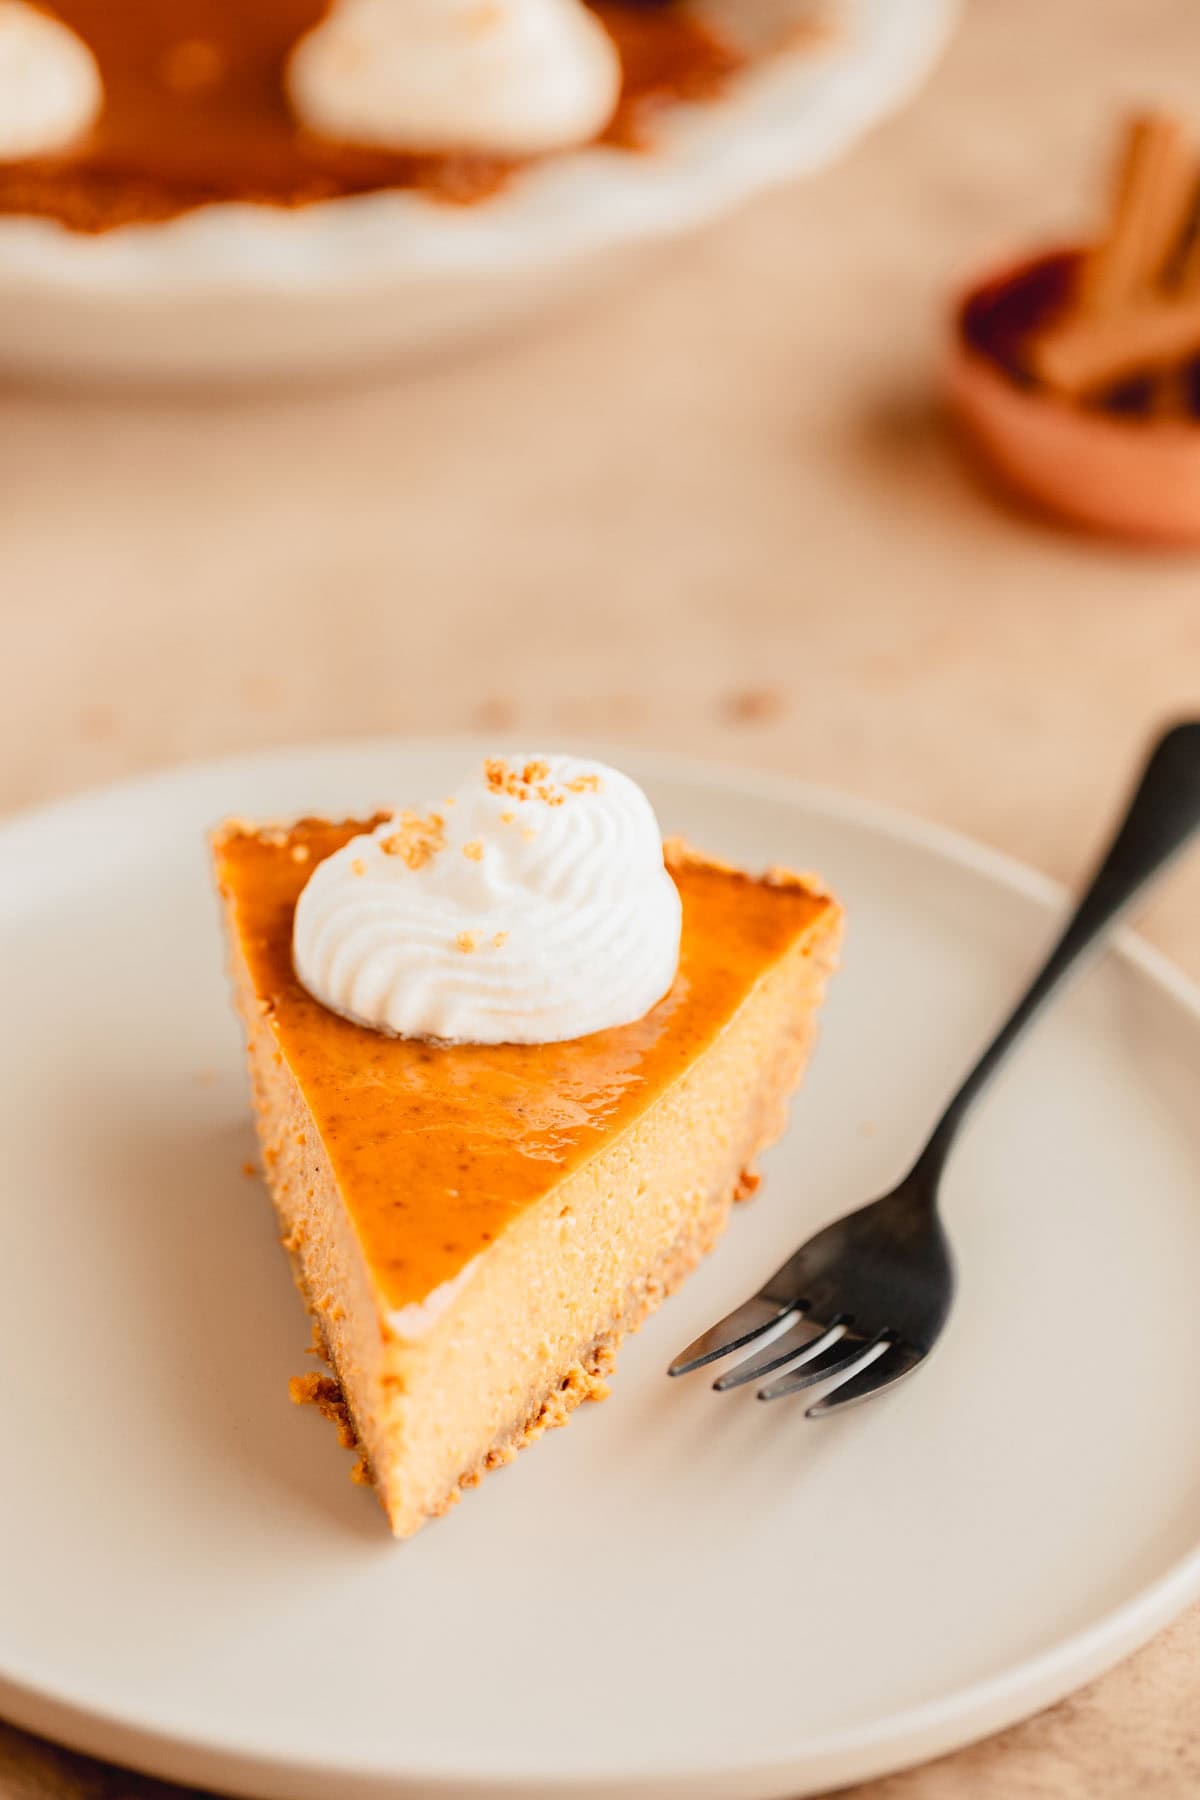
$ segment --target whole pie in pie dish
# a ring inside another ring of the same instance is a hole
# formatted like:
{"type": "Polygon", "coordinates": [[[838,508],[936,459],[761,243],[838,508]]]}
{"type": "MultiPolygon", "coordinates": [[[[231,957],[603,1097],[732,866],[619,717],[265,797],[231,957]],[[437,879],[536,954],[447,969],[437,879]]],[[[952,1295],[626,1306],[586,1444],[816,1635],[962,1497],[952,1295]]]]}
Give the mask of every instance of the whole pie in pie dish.
{"type": "Polygon", "coordinates": [[[0,365],[27,374],[184,381],[307,378],[476,341],[633,267],[646,247],[707,224],[768,185],[818,170],[915,89],[946,39],[958,0],[530,0],[116,0],[0,0],[0,365]]]}
{"type": "Polygon", "coordinates": [[[563,757],[492,762],[431,809],[359,820],[224,825],[214,839],[238,1008],[245,1027],[262,1155],[285,1246],[331,1373],[297,1378],[293,1392],[335,1414],[399,1537],[409,1535],[578,1405],[603,1395],[616,1348],[717,1242],[734,1201],[754,1191],[756,1158],[784,1127],[786,1103],[813,1042],[816,1014],[840,943],[841,909],[815,880],[780,870],[757,878],[661,837],[645,796],[617,771],[563,757]]]}

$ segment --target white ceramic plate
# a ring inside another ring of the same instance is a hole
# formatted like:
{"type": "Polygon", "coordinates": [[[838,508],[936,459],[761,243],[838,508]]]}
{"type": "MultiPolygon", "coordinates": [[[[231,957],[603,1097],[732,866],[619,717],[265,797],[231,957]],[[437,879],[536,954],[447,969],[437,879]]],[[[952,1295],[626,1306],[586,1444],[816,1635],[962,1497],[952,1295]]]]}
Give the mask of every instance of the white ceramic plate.
{"type": "MultiPolygon", "coordinates": [[[[27,373],[182,379],[322,373],[380,358],[447,347],[589,284],[645,246],[710,222],[765,186],[827,165],[920,84],[948,37],[958,0],[841,0],[845,28],[825,48],[777,57],[748,71],[719,103],[673,109],[662,121],[661,142],[650,156],[595,149],[530,170],[494,199],[468,209],[436,205],[411,194],[377,194],[294,209],[222,204],[201,208],[165,224],[80,235],[38,219],[0,219],[0,363],[27,373]]],[[[801,22],[811,15],[813,0],[719,0],[736,17],[801,22]]]]}
{"type": "Polygon", "coordinates": [[[747,1293],[810,1229],[889,1184],[1052,931],[1060,899],[1046,882],[967,842],[827,794],[630,753],[667,826],[741,860],[819,866],[848,902],[850,937],[816,1061],[759,1200],[736,1219],[721,1250],[624,1350],[610,1402],[583,1412],[408,1545],[395,1545],[325,1424],[285,1396],[308,1335],[262,1191],[241,1169],[254,1150],[201,832],[222,814],[354,809],[442,790],[480,745],[344,745],[202,767],[103,792],[9,824],[0,835],[0,1125],[8,1410],[0,1445],[0,1708],[25,1725],[171,1777],[268,1797],[797,1796],[943,1751],[1043,1706],[1133,1648],[1200,1591],[1200,1420],[1193,1387],[1200,1354],[1199,998],[1169,966],[1131,941],[1094,970],[1038,1032],[979,1115],[951,1168],[946,1207],[961,1261],[961,1296],[942,1350],[894,1397],[826,1423],[663,1376],[670,1354],[747,1293]]]}

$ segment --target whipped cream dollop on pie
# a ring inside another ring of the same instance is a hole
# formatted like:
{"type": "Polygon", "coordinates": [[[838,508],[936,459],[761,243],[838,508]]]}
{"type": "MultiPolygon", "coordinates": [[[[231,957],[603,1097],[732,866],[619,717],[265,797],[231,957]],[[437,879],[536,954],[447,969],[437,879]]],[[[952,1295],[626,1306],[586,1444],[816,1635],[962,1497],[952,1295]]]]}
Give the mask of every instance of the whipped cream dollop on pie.
{"type": "Polygon", "coordinates": [[[326,1007],[365,1026],[403,1037],[463,1043],[543,1043],[573,1038],[640,1019],[670,989],[678,968],[681,927],[681,898],[664,862],[662,836],[649,800],[634,782],[613,768],[564,755],[487,761],[450,797],[423,810],[400,812],[320,862],[301,893],[294,915],[293,960],[301,984],[326,1007]]]}
{"type": "Polygon", "coordinates": [[[53,154],[69,147],[91,127],[102,106],[103,90],[99,69],[93,54],[80,37],[59,20],[23,0],[0,0],[0,160],[11,161],[53,154]]]}
{"type": "Polygon", "coordinates": [[[622,72],[616,47],[596,15],[580,0],[337,0],[327,18],[302,38],[290,56],[286,80],[291,104],[300,121],[321,136],[396,150],[485,152],[499,156],[528,156],[590,142],[609,124],[620,96],[622,72]]]}

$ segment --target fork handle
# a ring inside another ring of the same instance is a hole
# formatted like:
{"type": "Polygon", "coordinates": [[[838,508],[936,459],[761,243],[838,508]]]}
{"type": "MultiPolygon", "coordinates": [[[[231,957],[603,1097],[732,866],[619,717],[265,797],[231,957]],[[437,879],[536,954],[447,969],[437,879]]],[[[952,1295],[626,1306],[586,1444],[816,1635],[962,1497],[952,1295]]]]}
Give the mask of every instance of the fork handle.
{"type": "Polygon", "coordinates": [[[1126,812],[1088,888],[1040,972],[949,1103],[912,1172],[932,1190],[969,1109],[1011,1049],[1063,981],[1167,863],[1182,850],[1200,826],[1200,719],[1178,724],[1159,740],[1148,760],[1126,812]]]}

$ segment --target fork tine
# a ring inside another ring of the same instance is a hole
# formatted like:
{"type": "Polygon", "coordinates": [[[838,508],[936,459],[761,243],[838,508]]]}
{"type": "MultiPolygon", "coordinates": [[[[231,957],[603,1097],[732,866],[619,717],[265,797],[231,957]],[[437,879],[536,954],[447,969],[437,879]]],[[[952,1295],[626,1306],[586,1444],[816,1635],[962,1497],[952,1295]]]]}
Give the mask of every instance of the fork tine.
{"type": "Polygon", "coordinates": [[[667,1373],[673,1377],[681,1376],[757,1340],[773,1327],[783,1328],[801,1313],[798,1305],[765,1299],[761,1294],[756,1294],[694,1340],[670,1365],[667,1373]]]}
{"type": "Polygon", "coordinates": [[[889,1389],[915,1370],[923,1360],[925,1353],[912,1346],[890,1343],[885,1351],[854,1373],[845,1381],[806,1410],[806,1417],[814,1419],[828,1416],[835,1411],[864,1401],[889,1389]]]}
{"type": "Polygon", "coordinates": [[[803,1351],[808,1358],[845,1335],[837,1320],[827,1327],[804,1316],[782,1335],[774,1338],[768,1349],[743,1359],[718,1378],[713,1385],[717,1392],[728,1391],[768,1374],[793,1360],[803,1351]]]}
{"type": "Polygon", "coordinates": [[[856,1368],[879,1342],[878,1338],[867,1340],[860,1336],[844,1335],[827,1349],[758,1391],[757,1399],[771,1401],[782,1398],[856,1368]]]}

